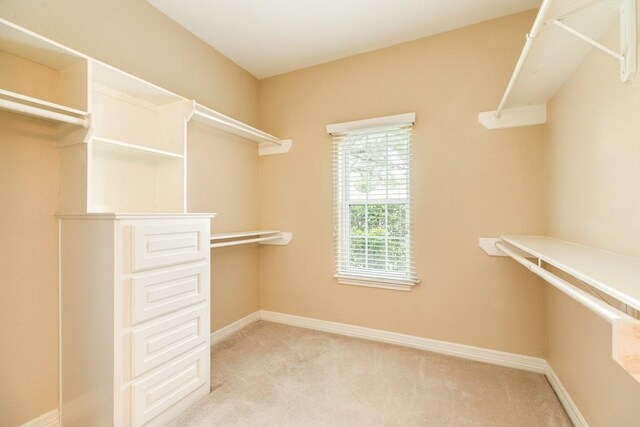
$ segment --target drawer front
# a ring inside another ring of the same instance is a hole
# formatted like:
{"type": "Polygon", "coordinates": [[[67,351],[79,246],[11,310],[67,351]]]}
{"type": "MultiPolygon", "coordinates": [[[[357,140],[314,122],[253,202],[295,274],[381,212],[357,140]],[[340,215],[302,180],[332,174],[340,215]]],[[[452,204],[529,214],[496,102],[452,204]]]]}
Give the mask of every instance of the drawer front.
{"type": "Polygon", "coordinates": [[[205,263],[197,266],[185,267],[176,267],[170,270],[154,273],[133,276],[129,280],[131,303],[131,321],[134,325],[187,307],[196,303],[207,300],[210,292],[209,279],[209,265],[205,263]]]}
{"type": "Polygon", "coordinates": [[[159,366],[203,343],[209,343],[209,312],[207,304],[202,304],[191,309],[171,314],[145,324],[141,327],[134,327],[131,333],[131,360],[132,374],[134,378],[154,368],[159,366]]]}
{"type": "Polygon", "coordinates": [[[208,258],[210,247],[209,225],[208,220],[201,220],[190,222],[162,222],[150,224],[132,224],[132,272],[195,261],[208,258]]]}
{"type": "Polygon", "coordinates": [[[145,424],[209,381],[209,349],[206,344],[178,359],[172,363],[153,372],[144,378],[133,382],[131,386],[132,425],[139,426],[145,424]]]}

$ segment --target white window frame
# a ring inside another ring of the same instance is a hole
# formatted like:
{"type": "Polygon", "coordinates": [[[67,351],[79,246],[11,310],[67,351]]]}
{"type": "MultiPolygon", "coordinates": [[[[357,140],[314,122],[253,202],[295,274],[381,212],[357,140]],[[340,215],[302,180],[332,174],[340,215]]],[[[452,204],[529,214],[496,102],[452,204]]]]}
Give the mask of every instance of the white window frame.
{"type": "MultiPolygon", "coordinates": [[[[337,251],[336,270],[335,276],[340,284],[372,287],[397,290],[408,291],[421,281],[410,274],[404,277],[383,277],[385,274],[374,274],[370,271],[354,269],[341,269],[340,259],[350,259],[351,235],[350,207],[356,205],[385,205],[388,213],[388,206],[401,203],[407,205],[408,249],[406,254],[407,258],[407,264],[411,271],[411,264],[414,260],[412,242],[413,236],[411,224],[411,193],[406,198],[396,199],[352,199],[334,194],[334,198],[340,197],[339,203],[334,206],[336,210],[335,225],[337,251]],[[348,251],[344,255],[342,251],[348,251]]],[[[411,125],[415,124],[415,112],[397,115],[330,125],[326,127],[329,134],[340,134],[361,131],[389,126],[411,125]]],[[[349,188],[349,174],[342,170],[336,170],[340,165],[333,165],[340,177],[340,187],[335,187],[333,191],[340,191],[343,195],[347,193],[349,188]]],[[[388,234],[385,238],[385,248],[388,248],[388,234]]],[[[386,263],[388,257],[384,257],[386,263]]]]}

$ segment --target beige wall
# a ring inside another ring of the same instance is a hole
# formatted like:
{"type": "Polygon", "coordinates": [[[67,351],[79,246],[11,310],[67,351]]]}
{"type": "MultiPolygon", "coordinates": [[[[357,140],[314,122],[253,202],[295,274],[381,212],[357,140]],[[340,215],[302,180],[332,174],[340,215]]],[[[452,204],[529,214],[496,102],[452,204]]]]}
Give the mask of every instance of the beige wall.
{"type": "MultiPolygon", "coordinates": [[[[39,122],[0,112],[0,238],[3,244],[0,250],[0,338],[5,345],[0,348],[0,426],[17,426],[58,406],[57,307],[57,225],[54,215],[58,207],[58,151],[51,137],[51,129],[39,122]]],[[[142,0],[46,0],[0,0],[0,16],[83,52],[246,122],[255,123],[257,116],[257,79],[190,34],[142,0]]],[[[220,217],[214,223],[215,229],[240,228],[245,229],[257,227],[257,144],[196,130],[192,131],[194,142],[189,148],[190,210],[220,212],[220,217]],[[229,182],[240,182],[245,191],[231,194],[229,182]]],[[[213,252],[212,291],[214,298],[212,325],[215,330],[257,309],[258,292],[257,248],[213,252]]],[[[44,72],[37,80],[42,83],[43,96],[47,97],[47,77],[44,72]]],[[[0,84],[4,75],[0,66],[0,84]]]]}
{"type": "Polygon", "coordinates": [[[257,108],[256,99],[258,83],[254,77],[143,0],[0,0],[0,18],[8,20],[111,65],[126,71],[190,99],[196,99],[201,103],[239,120],[254,124],[257,119],[257,108]]]}
{"type": "Polygon", "coordinates": [[[523,269],[508,259],[487,257],[478,247],[478,237],[510,233],[545,233],[545,219],[543,127],[535,127],[489,132],[476,122],[478,112],[495,108],[523,45],[523,36],[531,26],[536,13],[528,12],[260,81],[259,118],[263,130],[294,140],[293,150],[286,155],[260,159],[260,226],[293,231],[295,240],[288,246],[263,248],[260,257],[260,308],[536,356],[544,354],[543,286],[523,269]],[[414,134],[414,178],[416,265],[423,282],[411,292],[405,292],[339,285],[333,277],[331,138],[324,133],[326,124],[414,111],[418,114],[414,134]]]}
{"type": "Polygon", "coordinates": [[[4,113],[0,113],[0,218],[0,294],[0,337],[3,343],[0,350],[0,425],[15,426],[48,411],[57,406],[58,387],[57,320],[57,223],[54,216],[57,206],[58,182],[58,152],[51,138],[53,129],[30,119],[16,119],[4,113]]]}
{"type": "MultiPolygon", "coordinates": [[[[548,141],[549,235],[633,256],[640,256],[640,119],[640,81],[638,77],[626,84],[620,82],[617,62],[602,52],[594,50],[549,104],[548,141]]],[[[591,426],[637,426],[640,419],[640,385],[611,359],[611,329],[607,323],[550,287],[546,292],[548,333],[547,348],[549,361],[591,426]]],[[[604,43],[617,46],[618,31],[613,31],[604,43]]]]}
{"type": "MultiPolygon", "coordinates": [[[[190,212],[216,212],[217,216],[212,223],[212,231],[216,233],[258,229],[258,184],[258,160],[256,143],[216,130],[202,124],[191,122],[188,129],[188,159],[189,167],[188,190],[188,208],[190,212]]],[[[259,252],[258,245],[243,245],[211,250],[211,275],[212,305],[211,330],[214,331],[258,310],[259,306],[258,280],[259,252]]]]}

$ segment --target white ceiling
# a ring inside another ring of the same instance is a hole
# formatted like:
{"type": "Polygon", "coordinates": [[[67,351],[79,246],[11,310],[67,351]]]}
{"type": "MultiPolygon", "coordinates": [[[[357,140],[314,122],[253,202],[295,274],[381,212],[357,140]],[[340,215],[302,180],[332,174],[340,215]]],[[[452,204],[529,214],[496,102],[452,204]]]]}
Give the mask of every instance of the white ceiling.
{"type": "Polygon", "coordinates": [[[174,20],[258,78],[263,78],[443,32],[475,23],[538,7],[542,0],[146,0],[174,20]]]}

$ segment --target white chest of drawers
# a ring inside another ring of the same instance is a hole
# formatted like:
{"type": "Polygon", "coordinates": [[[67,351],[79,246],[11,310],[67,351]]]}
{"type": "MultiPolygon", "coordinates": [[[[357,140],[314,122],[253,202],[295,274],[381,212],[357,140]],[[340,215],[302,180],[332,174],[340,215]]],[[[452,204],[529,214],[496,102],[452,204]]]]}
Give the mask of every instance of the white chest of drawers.
{"type": "Polygon", "coordinates": [[[83,214],[79,215],[60,215],[60,408],[61,426],[125,426],[162,425],[210,393],[210,253],[209,242],[211,214],[83,214]]]}

